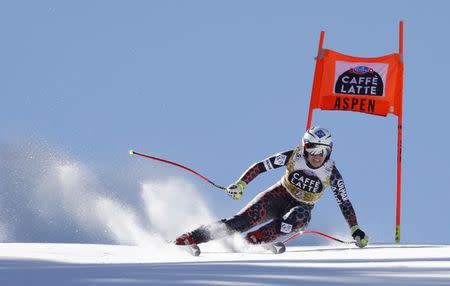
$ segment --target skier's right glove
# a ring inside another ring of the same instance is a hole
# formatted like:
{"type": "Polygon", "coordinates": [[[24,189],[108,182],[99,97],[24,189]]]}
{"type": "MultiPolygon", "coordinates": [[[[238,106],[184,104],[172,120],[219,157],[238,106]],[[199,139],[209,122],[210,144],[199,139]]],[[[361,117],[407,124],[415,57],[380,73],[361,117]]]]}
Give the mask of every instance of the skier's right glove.
{"type": "Polygon", "coordinates": [[[225,191],[226,191],[227,195],[228,195],[235,200],[239,200],[242,197],[243,193],[244,188],[245,190],[246,184],[244,181],[241,180],[237,182],[228,186],[225,191]]]}
{"type": "Polygon", "coordinates": [[[356,225],[351,228],[352,236],[355,240],[355,244],[359,247],[361,248],[365,247],[368,243],[369,238],[365,233],[365,232],[360,229],[358,225],[356,225]]]}

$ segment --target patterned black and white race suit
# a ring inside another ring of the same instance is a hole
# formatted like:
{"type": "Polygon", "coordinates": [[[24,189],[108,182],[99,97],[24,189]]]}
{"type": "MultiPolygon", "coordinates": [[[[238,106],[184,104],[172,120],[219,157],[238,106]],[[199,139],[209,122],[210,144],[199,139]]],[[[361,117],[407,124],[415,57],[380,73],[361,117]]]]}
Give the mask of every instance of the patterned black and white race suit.
{"type": "Polygon", "coordinates": [[[248,242],[256,244],[274,241],[279,236],[304,229],[308,224],[311,218],[311,212],[315,204],[323,194],[325,189],[330,186],[332,191],[345,219],[350,227],[357,225],[357,219],[351,203],[348,198],[344,182],[333,160],[329,159],[319,168],[313,168],[306,159],[302,147],[297,147],[296,149],[276,154],[260,162],[253,164],[239,179],[245,182],[249,183],[260,174],[269,170],[286,166],[286,172],[280,181],[255,197],[247,206],[234,216],[228,219],[224,219],[214,224],[202,226],[191,232],[192,237],[196,243],[203,243],[236,232],[245,232],[258,225],[265,224],[261,227],[246,234],[246,238],[248,242]]]}

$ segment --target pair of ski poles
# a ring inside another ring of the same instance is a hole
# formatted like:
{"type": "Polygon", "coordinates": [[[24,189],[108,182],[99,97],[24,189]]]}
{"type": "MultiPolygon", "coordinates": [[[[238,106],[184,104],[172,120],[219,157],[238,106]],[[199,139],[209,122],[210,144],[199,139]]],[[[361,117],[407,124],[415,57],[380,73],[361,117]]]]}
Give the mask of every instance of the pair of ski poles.
{"type": "MultiPolygon", "coordinates": [[[[178,167],[189,172],[193,174],[212,185],[217,188],[222,190],[226,190],[226,187],[217,184],[198,172],[190,168],[178,163],[168,160],[135,151],[130,149],[129,154],[134,155],[164,163],[178,167]]],[[[352,244],[356,241],[345,241],[319,231],[311,230],[302,230],[292,235],[282,242],[285,244],[297,237],[303,234],[313,234],[318,235],[337,242],[344,244],[352,244]]]]}

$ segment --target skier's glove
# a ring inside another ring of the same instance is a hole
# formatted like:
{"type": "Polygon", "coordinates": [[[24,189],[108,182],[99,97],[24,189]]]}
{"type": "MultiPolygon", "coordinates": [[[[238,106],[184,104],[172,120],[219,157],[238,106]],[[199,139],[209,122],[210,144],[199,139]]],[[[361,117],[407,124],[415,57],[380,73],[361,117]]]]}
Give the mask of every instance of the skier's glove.
{"type": "Polygon", "coordinates": [[[352,237],[355,239],[355,244],[359,247],[361,248],[365,247],[368,243],[369,238],[365,233],[365,232],[360,229],[358,225],[356,225],[351,228],[352,237]]]}
{"type": "Polygon", "coordinates": [[[240,180],[240,181],[230,185],[226,188],[226,192],[229,196],[235,200],[239,200],[242,197],[243,193],[244,188],[245,190],[246,184],[244,181],[240,180]]]}

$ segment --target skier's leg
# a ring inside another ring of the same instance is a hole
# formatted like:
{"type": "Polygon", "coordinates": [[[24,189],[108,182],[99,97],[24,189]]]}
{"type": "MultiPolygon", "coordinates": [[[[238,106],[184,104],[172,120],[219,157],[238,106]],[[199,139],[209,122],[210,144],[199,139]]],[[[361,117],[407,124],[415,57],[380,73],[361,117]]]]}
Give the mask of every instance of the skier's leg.
{"type": "Polygon", "coordinates": [[[281,218],[277,218],[273,220],[269,223],[254,231],[250,232],[246,235],[246,240],[250,243],[254,244],[265,243],[271,242],[275,240],[280,236],[303,229],[307,226],[311,218],[311,211],[313,206],[302,204],[296,206],[292,208],[281,218]]]}
{"type": "Polygon", "coordinates": [[[180,245],[188,245],[204,243],[213,239],[219,238],[226,235],[227,231],[226,227],[223,223],[224,219],[220,221],[212,224],[207,225],[203,225],[194,230],[190,232],[185,233],[180,236],[175,240],[175,244],[180,245]]]}
{"type": "Polygon", "coordinates": [[[262,195],[257,197],[243,210],[234,216],[228,219],[222,219],[221,221],[208,225],[203,225],[192,231],[184,234],[176,239],[176,244],[197,244],[206,242],[214,239],[218,239],[230,235],[235,232],[242,232],[246,231],[254,226],[270,219],[270,217],[267,217],[268,211],[267,213],[268,200],[263,192],[262,195]]]}
{"type": "Polygon", "coordinates": [[[214,224],[201,226],[193,231],[182,235],[176,239],[176,244],[197,244],[206,242],[213,239],[218,239],[236,232],[243,232],[248,230],[256,225],[267,221],[279,215],[280,211],[282,212],[286,205],[286,198],[292,198],[279,183],[256,196],[244,209],[234,216],[228,219],[224,219],[214,224]]]}
{"type": "Polygon", "coordinates": [[[230,232],[244,232],[259,224],[266,222],[269,220],[279,216],[286,211],[286,207],[290,208],[292,197],[289,195],[281,184],[276,184],[257,196],[243,209],[237,214],[231,218],[222,221],[230,232]]]}

